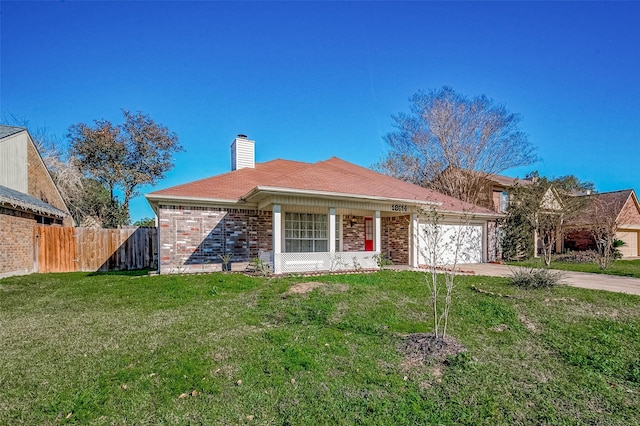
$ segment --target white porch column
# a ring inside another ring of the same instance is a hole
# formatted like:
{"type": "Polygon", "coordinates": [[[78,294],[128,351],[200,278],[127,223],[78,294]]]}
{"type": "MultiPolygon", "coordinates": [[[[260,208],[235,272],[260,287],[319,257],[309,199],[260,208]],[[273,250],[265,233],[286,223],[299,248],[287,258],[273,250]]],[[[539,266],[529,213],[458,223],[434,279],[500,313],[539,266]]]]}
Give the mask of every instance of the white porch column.
{"type": "Polygon", "coordinates": [[[488,223],[486,220],[483,224],[482,230],[483,234],[482,239],[481,239],[483,247],[482,252],[482,260],[481,258],[482,263],[487,263],[489,260],[489,239],[490,237],[488,231],[488,223]]]}
{"type": "Polygon", "coordinates": [[[328,234],[329,238],[329,252],[333,254],[336,250],[335,243],[336,237],[335,233],[336,217],[336,208],[329,208],[329,230],[328,234]]]}
{"type": "Polygon", "coordinates": [[[416,268],[419,266],[419,245],[420,241],[419,234],[419,218],[418,214],[412,214],[411,218],[410,233],[409,237],[410,241],[410,253],[409,266],[416,268]]]}
{"type": "Polygon", "coordinates": [[[280,257],[279,255],[282,251],[281,244],[282,246],[282,235],[281,212],[281,205],[273,205],[272,230],[273,263],[274,272],[273,272],[277,274],[281,272],[280,257]]]}
{"type": "Polygon", "coordinates": [[[376,252],[381,253],[381,216],[380,211],[376,211],[375,214],[375,230],[374,249],[376,252]]]}

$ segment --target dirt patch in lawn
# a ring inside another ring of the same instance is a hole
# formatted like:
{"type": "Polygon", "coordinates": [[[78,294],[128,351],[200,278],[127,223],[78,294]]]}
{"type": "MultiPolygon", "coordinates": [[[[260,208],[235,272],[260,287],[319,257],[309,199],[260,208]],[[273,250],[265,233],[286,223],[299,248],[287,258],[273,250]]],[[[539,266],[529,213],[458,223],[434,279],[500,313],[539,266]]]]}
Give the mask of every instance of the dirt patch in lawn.
{"type": "Polygon", "coordinates": [[[321,289],[330,293],[340,292],[344,292],[348,290],[348,286],[344,284],[338,284],[332,283],[332,284],[320,282],[305,282],[296,284],[289,288],[286,294],[306,294],[311,292],[317,289],[321,289]]]}
{"type": "Polygon", "coordinates": [[[538,327],[532,322],[523,314],[519,314],[519,321],[525,326],[527,330],[534,332],[536,332],[538,327]]]}
{"type": "Polygon", "coordinates": [[[301,283],[294,285],[288,290],[287,294],[304,294],[309,293],[316,289],[327,285],[321,282],[304,282],[306,283],[301,283]]]}
{"type": "Polygon", "coordinates": [[[414,333],[402,337],[399,347],[399,351],[405,356],[405,365],[407,366],[437,362],[443,362],[447,357],[456,355],[466,351],[466,347],[459,342],[452,336],[440,337],[437,338],[433,333],[414,333]]]}
{"type": "Polygon", "coordinates": [[[466,347],[459,342],[453,337],[449,336],[436,338],[433,333],[415,333],[410,335],[402,336],[398,349],[404,356],[403,369],[408,372],[408,376],[404,376],[404,380],[408,380],[412,372],[421,371],[426,367],[430,377],[431,378],[420,380],[419,385],[420,389],[425,390],[436,384],[441,382],[448,363],[447,359],[450,357],[466,351],[466,347]]]}

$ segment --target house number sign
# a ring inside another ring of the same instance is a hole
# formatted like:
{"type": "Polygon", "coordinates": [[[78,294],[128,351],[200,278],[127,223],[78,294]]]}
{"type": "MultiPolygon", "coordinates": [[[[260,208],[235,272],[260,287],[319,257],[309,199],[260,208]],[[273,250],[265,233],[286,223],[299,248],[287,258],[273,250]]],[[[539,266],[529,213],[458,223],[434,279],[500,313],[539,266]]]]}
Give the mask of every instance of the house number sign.
{"type": "Polygon", "coordinates": [[[393,211],[402,212],[406,212],[408,211],[408,207],[407,205],[403,205],[395,204],[391,206],[391,210],[393,211]]]}

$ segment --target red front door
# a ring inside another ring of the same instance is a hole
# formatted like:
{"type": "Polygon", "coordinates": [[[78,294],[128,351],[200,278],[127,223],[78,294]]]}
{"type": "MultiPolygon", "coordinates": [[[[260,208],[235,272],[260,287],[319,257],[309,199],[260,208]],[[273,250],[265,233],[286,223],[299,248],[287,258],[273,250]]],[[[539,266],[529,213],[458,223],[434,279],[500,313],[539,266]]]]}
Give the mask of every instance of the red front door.
{"type": "Polygon", "coordinates": [[[373,236],[374,231],[373,228],[373,218],[365,217],[364,219],[365,247],[365,251],[374,251],[373,236]]]}

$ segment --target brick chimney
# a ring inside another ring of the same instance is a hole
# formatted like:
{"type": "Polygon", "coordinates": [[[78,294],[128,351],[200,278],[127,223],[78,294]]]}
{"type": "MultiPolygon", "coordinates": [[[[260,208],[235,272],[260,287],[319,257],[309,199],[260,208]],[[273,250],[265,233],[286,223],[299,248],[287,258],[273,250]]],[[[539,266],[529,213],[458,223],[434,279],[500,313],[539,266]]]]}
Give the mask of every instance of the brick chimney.
{"type": "Polygon", "coordinates": [[[255,141],[248,139],[246,135],[239,134],[234,140],[231,146],[231,165],[232,171],[244,168],[255,168],[255,146],[254,148],[255,141]]]}

